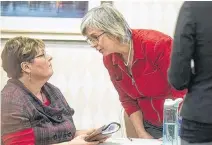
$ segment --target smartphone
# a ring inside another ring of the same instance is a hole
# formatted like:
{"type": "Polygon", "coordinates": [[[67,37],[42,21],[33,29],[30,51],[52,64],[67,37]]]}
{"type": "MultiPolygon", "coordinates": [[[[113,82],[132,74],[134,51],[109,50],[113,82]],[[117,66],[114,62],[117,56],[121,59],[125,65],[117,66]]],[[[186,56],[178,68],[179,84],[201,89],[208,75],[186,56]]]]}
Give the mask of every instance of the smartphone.
{"type": "Polygon", "coordinates": [[[105,125],[95,130],[95,132],[94,132],[85,138],[85,141],[89,141],[89,142],[93,141],[97,141],[98,139],[98,137],[105,138],[111,136],[111,134],[112,134],[118,131],[121,127],[121,125],[119,123],[113,122],[107,125],[105,125]]]}

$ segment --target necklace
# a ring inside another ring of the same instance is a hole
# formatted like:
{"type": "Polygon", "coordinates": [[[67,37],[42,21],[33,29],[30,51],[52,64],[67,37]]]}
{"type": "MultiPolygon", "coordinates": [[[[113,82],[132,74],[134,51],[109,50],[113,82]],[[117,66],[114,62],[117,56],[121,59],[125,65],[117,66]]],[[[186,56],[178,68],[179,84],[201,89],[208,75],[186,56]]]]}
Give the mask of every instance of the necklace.
{"type": "Polygon", "coordinates": [[[128,56],[127,63],[124,62],[125,66],[128,66],[129,64],[129,62],[131,54],[132,46],[132,41],[130,41],[130,47],[128,56]]]}

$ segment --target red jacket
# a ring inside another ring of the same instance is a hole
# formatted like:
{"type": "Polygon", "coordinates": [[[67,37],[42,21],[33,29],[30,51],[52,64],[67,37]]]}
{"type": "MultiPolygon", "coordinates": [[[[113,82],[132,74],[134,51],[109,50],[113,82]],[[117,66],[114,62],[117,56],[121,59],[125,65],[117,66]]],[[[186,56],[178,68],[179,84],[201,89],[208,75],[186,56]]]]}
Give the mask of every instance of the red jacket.
{"type": "Polygon", "coordinates": [[[152,30],[132,30],[132,34],[134,54],[133,60],[132,71],[132,77],[127,73],[127,69],[124,64],[123,60],[120,54],[114,53],[103,57],[105,67],[107,68],[112,81],[115,87],[119,94],[121,103],[128,115],[129,115],[139,110],[143,112],[144,121],[145,120],[152,124],[157,126],[161,126],[163,121],[163,105],[165,98],[172,98],[183,97],[186,91],[178,91],[171,87],[168,81],[167,76],[167,72],[170,62],[170,56],[171,50],[172,38],[160,32],[152,30]]]}

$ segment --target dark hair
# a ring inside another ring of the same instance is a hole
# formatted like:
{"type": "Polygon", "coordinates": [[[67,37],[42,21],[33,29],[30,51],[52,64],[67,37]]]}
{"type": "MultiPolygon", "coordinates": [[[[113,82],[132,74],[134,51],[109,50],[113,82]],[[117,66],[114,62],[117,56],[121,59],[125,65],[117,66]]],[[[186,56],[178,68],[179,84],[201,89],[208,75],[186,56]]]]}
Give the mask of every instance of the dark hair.
{"type": "Polygon", "coordinates": [[[2,66],[3,68],[6,72],[8,77],[17,79],[21,77],[22,76],[21,63],[24,62],[31,62],[38,53],[40,48],[45,48],[45,45],[43,41],[42,40],[25,37],[19,36],[21,37],[16,37],[8,40],[5,45],[1,55],[2,62],[2,66]]]}

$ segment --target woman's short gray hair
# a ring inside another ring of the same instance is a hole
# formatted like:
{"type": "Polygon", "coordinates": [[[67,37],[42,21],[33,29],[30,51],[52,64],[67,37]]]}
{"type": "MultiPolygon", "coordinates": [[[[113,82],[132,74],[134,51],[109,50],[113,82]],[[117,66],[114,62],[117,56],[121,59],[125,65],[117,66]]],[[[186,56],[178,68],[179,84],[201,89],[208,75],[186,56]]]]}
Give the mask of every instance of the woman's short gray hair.
{"type": "Polygon", "coordinates": [[[115,37],[119,39],[121,43],[129,43],[129,42],[131,39],[131,30],[128,24],[121,13],[110,4],[101,4],[103,5],[94,8],[89,11],[88,12],[84,17],[81,24],[81,32],[83,36],[87,35],[86,28],[92,28],[99,29],[110,34],[110,35],[115,37]]]}

